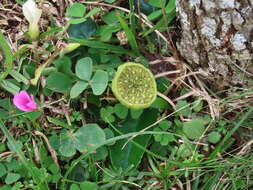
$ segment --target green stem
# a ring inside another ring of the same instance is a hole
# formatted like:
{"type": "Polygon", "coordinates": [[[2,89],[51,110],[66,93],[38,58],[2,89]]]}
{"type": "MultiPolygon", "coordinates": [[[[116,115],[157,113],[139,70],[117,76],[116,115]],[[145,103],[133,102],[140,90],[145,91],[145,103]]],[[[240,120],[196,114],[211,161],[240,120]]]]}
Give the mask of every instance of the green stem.
{"type": "Polygon", "coordinates": [[[57,103],[62,101],[65,100],[65,97],[63,97],[61,98],[46,105],[41,106],[40,108],[49,108],[47,107],[57,103]]]}
{"type": "Polygon", "coordinates": [[[37,68],[35,72],[35,76],[34,78],[30,80],[30,83],[35,86],[36,86],[39,79],[41,75],[43,70],[53,62],[55,58],[59,55],[60,51],[58,50],[56,50],[50,58],[42,65],[37,68]]]}

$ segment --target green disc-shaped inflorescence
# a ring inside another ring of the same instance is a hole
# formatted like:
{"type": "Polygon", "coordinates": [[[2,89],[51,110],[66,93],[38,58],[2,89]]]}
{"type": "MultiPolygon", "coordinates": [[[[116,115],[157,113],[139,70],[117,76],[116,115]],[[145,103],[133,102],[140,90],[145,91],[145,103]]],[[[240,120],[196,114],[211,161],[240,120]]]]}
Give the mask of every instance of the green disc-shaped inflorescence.
{"type": "Polygon", "coordinates": [[[129,62],[118,67],[115,77],[112,82],[112,90],[117,99],[124,105],[127,107],[135,109],[140,109],[149,107],[153,102],[156,98],[157,94],[157,89],[155,80],[153,75],[150,70],[146,68],[143,65],[135,63],[129,62]]]}

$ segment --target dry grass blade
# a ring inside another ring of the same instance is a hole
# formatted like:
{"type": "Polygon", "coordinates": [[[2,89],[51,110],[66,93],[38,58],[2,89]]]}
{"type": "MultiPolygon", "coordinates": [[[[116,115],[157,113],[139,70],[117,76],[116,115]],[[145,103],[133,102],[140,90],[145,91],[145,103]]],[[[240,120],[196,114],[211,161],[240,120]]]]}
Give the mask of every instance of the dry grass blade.
{"type": "Polygon", "coordinates": [[[183,95],[173,100],[174,102],[177,101],[184,99],[191,96],[196,95],[196,92],[194,91],[190,91],[190,92],[183,95]]]}
{"type": "Polygon", "coordinates": [[[34,139],[32,139],[33,146],[35,157],[35,161],[38,165],[40,162],[40,156],[38,148],[34,139]]]}
{"type": "Polygon", "coordinates": [[[213,99],[208,93],[203,85],[201,81],[198,77],[197,74],[201,74],[205,76],[206,76],[206,73],[202,71],[193,72],[190,67],[186,64],[184,63],[183,65],[187,68],[185,69],[191,71],[188,73],[184,73],[186,74],[175,79],[171,85],[168,89],[169,90],[175,85],[177,81],[182,81],[180,82],[184,84],[192,91],[196,93],[193,95],[200,96],[205,100],[208,102],[209,107],[212,118],[213,119],[219,118],[220,114],[219,106],[219,102],[217,99],[213,99]],[[191,76],[193,76],[199,87],[198,89],[195,84],[192,81],[191,76]],[[189,82],[192,85],[187,84],[184,80],[187,78],[189,82]]]}
{"type": "Polygon", "coordinates": [[[159,92],[156,94],[159,96],[169,103],[173,108],[174,110],[176,107],[176,106],[173,102],[173,101],[169,99],[171,98],[169,98],[163,94],[159,92]]]}
{"type": "Polygon", "coordinates": [[[253,74],[252,74],[239,66],[233,62],[230,62],[241,71],[246,74],[252,77],[253,77],[253,74]]]}
{"type": "Polygon", "coordinates": [[[251,150],[251,146],[253,145],[253,140],[250,140],[250,141],[246,143],[243,147],[243,148],[236,154],[241,156],[245,154],[246,154],[248,150],[251,150]]]}
{"type": "Polygon", "coordinates": [[[59,165],[56,152],[51,145],[49,141],[45,135],[41,132],[39,131],[35,131],[34,134],[38,136],[40,136],[44,139],[46,143],[52,158],[57,166],[59,166],[59,165]]]}
{"type": "Polygon", "coordinates": [[[181,73],[181,70],[174,70],[176,71],[171,71],[160,73],[155,75],[155,78],[158,78],[163,77],[168,75],[181,73]]]}
{"type": "Polygon", "coordinates": [[[9,152],[4,152],[0,154],[0,158],[2,158],[11,154],[13,154],[13,152],[7,151],[9,152]]]}

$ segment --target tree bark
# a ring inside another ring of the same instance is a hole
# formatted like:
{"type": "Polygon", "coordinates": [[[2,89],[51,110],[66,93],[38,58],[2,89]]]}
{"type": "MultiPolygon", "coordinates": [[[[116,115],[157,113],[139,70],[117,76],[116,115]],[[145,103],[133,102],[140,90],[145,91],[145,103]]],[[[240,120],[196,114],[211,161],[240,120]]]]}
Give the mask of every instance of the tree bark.
{"type": "Polygon", "coordinates": [[[221,88],[233,85],[251,85],[253,73],[252,70],[253,56],[253,0],[177,0],[177,12],[181,25],[181,29],[182,31],[180,41],[177,42],[177,47],[181,55],[194,70],[203,70],[208,73],[208,81],[217,86],[222,86],[221,88]]]}

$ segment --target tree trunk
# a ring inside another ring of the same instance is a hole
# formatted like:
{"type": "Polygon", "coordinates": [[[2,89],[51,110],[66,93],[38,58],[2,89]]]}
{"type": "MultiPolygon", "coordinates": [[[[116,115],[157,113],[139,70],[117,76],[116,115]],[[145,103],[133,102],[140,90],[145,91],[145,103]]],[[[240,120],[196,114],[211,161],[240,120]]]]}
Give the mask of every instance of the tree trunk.
{"type": "Polygon", "coordinates": [[[208,80],[217,87],[219,86],[222,88],[228,86],[241,84],[252,85],[253,74],[252,70],[253,56],[253,0],[177,0],[177,12],[181,25],[182,34],[179,42],[177,42],[177,46],[181,55],[194,70],[205,70],[208,74],[208,80]]]}

